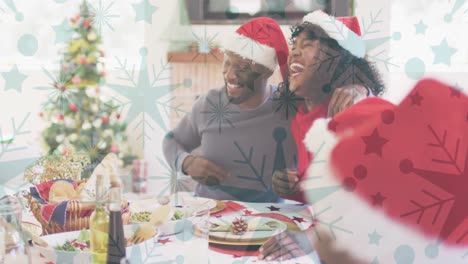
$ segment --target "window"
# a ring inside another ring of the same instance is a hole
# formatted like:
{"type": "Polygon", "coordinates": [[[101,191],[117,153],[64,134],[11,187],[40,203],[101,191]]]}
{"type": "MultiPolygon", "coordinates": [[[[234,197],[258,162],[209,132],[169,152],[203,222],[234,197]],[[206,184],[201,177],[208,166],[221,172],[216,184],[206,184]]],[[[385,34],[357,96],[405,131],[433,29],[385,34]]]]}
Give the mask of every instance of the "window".
{"type": "Polygon", "coordinates": [[[281,24],[291,24],[296,22],[301,19],[306,14],[318,9],[321,9],[328,13],[338,16],[347,16],[351,14],[352,0],[186,0],[186,4],[190,20],[192,24],[240,24],[252,18],[262,16],[266,16],[274,18],[281,24]]]}

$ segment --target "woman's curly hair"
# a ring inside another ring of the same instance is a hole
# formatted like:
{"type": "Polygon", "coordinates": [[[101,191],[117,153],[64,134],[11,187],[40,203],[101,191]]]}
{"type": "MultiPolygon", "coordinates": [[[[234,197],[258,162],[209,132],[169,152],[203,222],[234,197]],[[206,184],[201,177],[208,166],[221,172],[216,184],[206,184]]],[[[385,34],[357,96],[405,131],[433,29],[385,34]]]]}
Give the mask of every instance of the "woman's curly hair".
{"type": "MultiPolygon", "coordinates": [[[[354,67],[360,71],[365,78],[364,79],[357,75],[352,77],[355,84],[361,84],[367,87],[372,91],[374,95],[381,95],[385,89],[380,75],[373,64],[368,61],[364,58],[358,58],[342,47],[339,44],[336,40],[332,38],[320,27],[314,24],[307,22],[303,22],[303,23],[292,26],[291,29],[292,34],[290,39],[291,45],[301,33],[306,32],[308,35],[308,39],[319,40],[321,44],[325,44],[328,48],[333,50],[338,55],[339,59],[336,67],[331,76],[332,82],[337,80],[345,71],[351,67],[354,67]]],[[[285,89],[289,90],[289,81],[287,79],[279,85],[279,89],[284,91],[285,89]]],[[[354,74],[354,70],[351,72],[354,74]]]]}

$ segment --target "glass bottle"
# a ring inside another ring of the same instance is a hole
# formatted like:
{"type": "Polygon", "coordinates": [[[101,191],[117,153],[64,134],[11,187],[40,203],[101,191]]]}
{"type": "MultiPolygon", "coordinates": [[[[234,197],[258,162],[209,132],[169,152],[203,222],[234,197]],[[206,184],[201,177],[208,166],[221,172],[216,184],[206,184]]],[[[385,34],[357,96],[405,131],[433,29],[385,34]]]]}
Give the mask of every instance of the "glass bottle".
{"type": "Polygon", "coordinates": [[[92,264],[102,264],[106,263],[107,253],[108,238],[109,222],[109,215],[105,207],[106,196],[105,198],[106,190],[104,184],[102,175],[97,175],[96,184],[96,206],[94,211],[90,217],[90,244],[92,255],[92,264]]]}
{"type": "Polygon", "coordinates": [[[110,211],[109,236],[108,244],[107,263],[110,264],[120,264],[122,259],[125,259],[126,255],[126,250],[124,233],[123,226],[121,206],[122,202],[122,192],[121,185],[120,181],[111,181],[111,189],[109,195],[109,213],[110,211]]]}

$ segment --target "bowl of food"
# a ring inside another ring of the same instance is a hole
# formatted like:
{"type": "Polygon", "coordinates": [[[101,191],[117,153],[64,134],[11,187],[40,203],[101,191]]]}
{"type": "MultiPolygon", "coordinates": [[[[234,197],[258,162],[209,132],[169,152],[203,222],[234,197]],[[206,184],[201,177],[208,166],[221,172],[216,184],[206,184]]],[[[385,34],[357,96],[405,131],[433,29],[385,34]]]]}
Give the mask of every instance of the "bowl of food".
{"type": "MultiPolygon", "coordinates": [[[[52,234],[40,237],[49,245],[43,247],[35,245],[32,249],[38,251],[39,255],[48,261],[54,263],[91,263],[91,259],[92,253],[90,247],[90,231],[85,229],[80,231],[76,231],[52,234]]],[[[126,244],[126,255],[129,257],[137,253],[139,257],[145,258],[152,257],[148,255],[148,249],[152,249],[156,244],[159,234],[159,230],[155,236],[147,240],[137,244],[133,244],[127,243],[128,239],[132,236],[139,227],[138,223],[129,225],[124,225],[124,233],[126,244]]]]}
{"type": "MultiPolygon", "coordinates": [[[[184,227],[183,219],[187,218],[188,213],[186,208],[180,207],[173,207],[170,214],[170,220],[158,228],[159,235],[163,236],[176,234],[181,232],[184,227]]],[[[141,211],[136,212],[132,212],[131,223],[140,224],[149,222],[150,217],[153,211],[145,210],[141,211]]]]}

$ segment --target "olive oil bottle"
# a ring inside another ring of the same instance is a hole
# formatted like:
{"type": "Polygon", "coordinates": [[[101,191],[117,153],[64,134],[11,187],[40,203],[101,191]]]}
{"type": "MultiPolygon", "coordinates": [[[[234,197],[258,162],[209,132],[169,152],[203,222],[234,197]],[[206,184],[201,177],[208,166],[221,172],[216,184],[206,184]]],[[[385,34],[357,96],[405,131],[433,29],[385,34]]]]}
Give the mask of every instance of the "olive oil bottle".
{"type": "Polygon", "coordinates": [[[109,224],[109,215],[106,209],[106,200],[105,196],[106,190],[103,181],[103,176],[98,174],[96,182],[96,204],[95,211],[91,214],[90,219],[90,245],[92,253],[92,264],[105,264],[107,261],[108,236],[109,224]]]}

